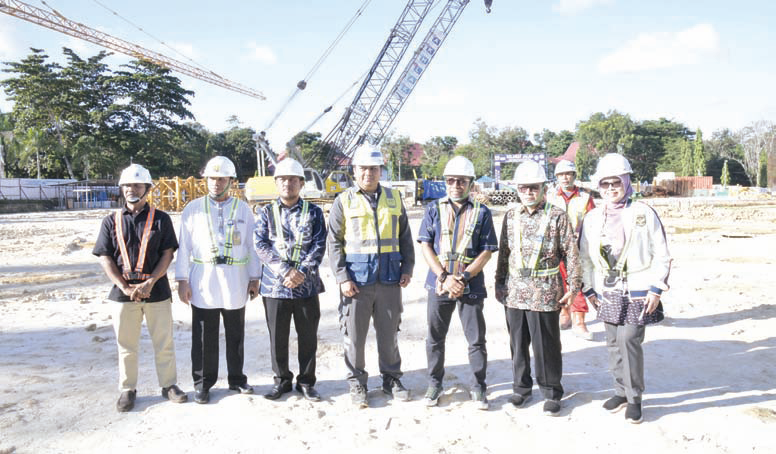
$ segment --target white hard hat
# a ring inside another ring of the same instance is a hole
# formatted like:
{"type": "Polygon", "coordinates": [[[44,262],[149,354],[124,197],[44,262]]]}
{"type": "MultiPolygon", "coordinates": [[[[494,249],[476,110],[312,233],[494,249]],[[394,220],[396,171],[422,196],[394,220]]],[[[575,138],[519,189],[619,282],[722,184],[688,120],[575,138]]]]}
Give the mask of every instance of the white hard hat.
{"type": "Polygon", "coordinates": [[[632,169],[630,163],[624,156],[616,153],[609,153],[600,158],[598,162],[596,171],[592,178],[593,182],[597,186],[599,181],[604,178],[618,176],[625,174],[632,174],[632,169]]]}
{"type": "Polygon", "coordinates": [[[304,181],[304,170],[301,164],[297,161],[291,158],[286,158],[281,161],[277,164],[275,168],[274,177],[287,176],[296,176],[302,178],[304,181]]]}
{"type": "Polygon", "coordinates": [[[236,170],[232,161],[224,156],[217,156],[209,160],[202,174],[203,177],[231,177],[236,178],[236,170]]]}
{"type": "Polygon", "coordinates": [[[376,147],[368,143],[365,143],[356,148],[351,163],[352,165],[365,166],[384,166],[384,160],[382,152],[376,147]]]}
{"type": "Polygon", "coordinates": [[[531,160],[527,160],[520,164],[516,169],[514,179],[516,184],[526,184],[545,183],[547,180],[546,173],[543,166],[535,161],[531,160]]]}
{"type": "Polygon", "coordinates": [[[118,185],[121,186],[121,185],[137,183],[153,185],[153,182],[149,170],[138,164],[132,164],[123,170],[120,177],[118,185]]]}
{"type": "Polygon", "coordinates": [[[557,175],[561,173],[572,172],[576,173],[576,168],[575,163],[569,160],[565,160],[558,161],[553,174],[557,175]]]}
{"type": "Polygon", "coordinates": [[[443,176],[467,176],[472,178],[472,179],[476,177],[474,166],[470,160],[463,156],[455,156],[448,161],[444,169],[443,176]]]}

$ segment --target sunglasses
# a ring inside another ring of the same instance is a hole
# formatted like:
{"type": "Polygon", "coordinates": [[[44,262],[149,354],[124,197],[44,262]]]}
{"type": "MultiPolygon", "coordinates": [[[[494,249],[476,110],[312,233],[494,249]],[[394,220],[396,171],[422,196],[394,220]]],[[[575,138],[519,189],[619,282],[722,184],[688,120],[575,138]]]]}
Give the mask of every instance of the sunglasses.
{"type": "Polygon", "coordinates": [[[456,185],[461,186],[465,186],[469,184],[470,180],[466,178],[453,178],[451,177],[446,179],[445,181],[448,186],[452,186],[456,185]]]}
{"type": "Polygon", "coordinates": [[[524,193],[531,191],[532,192],[538,192],[541,188],[542,184],[532,184],[530,185],[518,185],[518,191],[524,193]]]}
{"type": "Polygon", "coordinates": [[[618,180],[607,181],[603,181],[599,182],[599,187],[602,189],[606,189],[613,188],[617,189],[622,187],[622,181],[618,180]]]}

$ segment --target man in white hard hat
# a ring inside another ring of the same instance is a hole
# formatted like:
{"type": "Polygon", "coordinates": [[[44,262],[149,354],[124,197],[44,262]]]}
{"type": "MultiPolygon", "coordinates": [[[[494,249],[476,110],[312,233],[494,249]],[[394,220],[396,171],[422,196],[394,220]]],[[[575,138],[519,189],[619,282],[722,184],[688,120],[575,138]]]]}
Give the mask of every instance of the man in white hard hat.
{"type": "Polygon", "coordinates": [[[149,171],[138,164],[132,164],[121,173],[119,184],[125,205],[113,214],[105,217],[92,253],[100,258],[100,264],[113,285],[107,299],[116,308],[113,318],[118,348],[120,397],[117,403],[117,410],[124,413],[134,407],[138,374],[138,352],[142,321],[144,316],[154,349],[157,376],[163,397],[178,404],[187,400],[187,396],[177,385],[177,375],[173,334],[171,303],[171,290],[167,276],[167,269],[178,246],[173,225],[167,214],[148,205],[146,197],[153,183],[149,171]]]}
{"type": "Polygon", "coordinates": [[[579,254],[573,228],[565,211],[545,201],[547,177],[543,166],[534,161],[525,161],[517,168],[515,179],[521,203],[507,212],[502,225],[495,282],[497,299],[505,305],[507,326],[509,330],[513,367],[513,394],[509,401],[516,407],[523,407],[531,397],[532,383],[529,346],[533,347],[537,381],[545,400],[542,412],[549,416],[558,416],[561,409],[560,401],[563,395],[562,379],[562,361],[559,316],[560,307],[571,302],[581,287],[581,273],[579,265],[579,254]],[[568,291],[564,294],[559,269],[561,262],[566,262],[568,291]]]}
{"type": "Polygon", "coordinates": [[[487,368],[486,327],[483,311],[484,303],[487,294],[482,270],[498,247],[496,234],[489,208],[469,196],[476,175],[472,162],[463,156],[456,156],[448,161],[443,172],[447,195],[438,201],[427,204],[418,236],[424,258],[429,267],[425,287],[428,291],[427,308],[428,332],[426,343],[429,385],[424,400],[427,406],[437,406],[443,387],[446,337],[454,310],[457,309],[468,344],[468,354],[471,373],[471,397],[479,409],[487,410],[489,406],[487,395],[486,372],[487,368]]]}
{"type": "MultiPolygon", "coordinates": [[[[554,173],[557,179],[557,188],[548,193],[548,201],[553,204],[565,210],[568,214],[577,237],[585,214],[596,207],[590,194],[575,184],[577,175],[575,164],[568,160],[562,160],[557,163],[554,173]]],[[[561,309],[560,319],[561,329],[568,329],[572,327],[572,317],[573,319],[573,331],[576,336],[588,340],[593,340],[593,336],[588,330],[585,323],[585,314],[589,311],[584,296],[579,292],[571,304],[561,309]]],[[[566,264],[562,262],[560,270],[565,292],[565,280],[567,276],[566,264]]]]}
{"type": "Polygon", "coordinates": [[[642,396],[645,388],[643,343],[646,325],[660,322],[664,317],[660,301],[663,292],[669,289],[667,281],[670,273],[671,259],[663,226],[656,212],[646,204],[632,200],[631,167],[627,159],[620,154],[610,153],[600,158],[593,180],[603,198],[603,205],[591,211],[584,219],[580,235],[580,258],[585,287],[583,292],[593,306],[598,307],[598,318],[604,322],[610,371],[614,382],[614,395],[603,403],[603,408],[614,413],[626,406],[625,421],[636,424],[642,421],[642,396]]]}
{"type": "Polygon", "coordinates": [[[359,407],[367,407],[367,372],[365,368],[365,345],[370,319],[374,320],[383,392],[397,400],[408,401],[411,395],[401,382],[401,358],[398,346],[398,334],[402,310],[401,289],[409,285],[414,265],[414,247],[407,217],[399,191],[379,185],[379,178],[384,162],[382,154],[376,147],[366,144],[357,149],[352,159],[356,185],[341,193],[335,200],[329,214],[329,228],[327,242],[332,271],[340,288],[341,301],[339,307],[341,326],[344,336],[345,358],[352,402],[359,407]]]}
{"type": "Polygon", "coordinates": [[[229,389],[249,395],[254,392],[243,372],[245,304],[258,295],[259,263],[252,242],[255,225],[253,214],[247,203],[229,195],[229,190],[236,180],[235,166],[227,157],[216,156],[208,162],[202,175],[207,179],[208,194],[187,204],[182,214],[179,240],[180,246],[175,272],[180,300],[192,307],[192,373],[195,389],[194,401],[201,404],[209,402],[209,390],[218,380],[219,346],[219,331],[221,319],[224,325],[229,389]]]}
{"type": "Polygon", "coordinates": [[[291,320],[293,319],[297,335],[299,372],[296,378],[296,389],[308,400],[321,401],[320,395],[314,386],[316,382],[316,364],[317,336],[320,313],[319,294],[325,290],[318,270],[326,248],[326,227],[323,212],[320,207],[301,198],[299,193],[304,185],[304,171],[302,165],[294,159],[286,158],[277,164],[274,175],[279,197],[259,210],[253,244],[262,265],[260,292],[262,296],[270,339],[272,367],[274,374],[274,387],[264,397],[273,401],[292,390],[294,375],[289,369],[289,337],[291,320]]]}

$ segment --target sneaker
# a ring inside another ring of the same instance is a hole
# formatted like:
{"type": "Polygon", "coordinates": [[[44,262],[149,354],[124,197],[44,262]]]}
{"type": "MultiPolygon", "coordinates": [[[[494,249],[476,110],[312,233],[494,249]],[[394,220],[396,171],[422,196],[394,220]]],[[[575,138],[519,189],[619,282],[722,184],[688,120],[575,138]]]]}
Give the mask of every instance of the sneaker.
{"type": "Polygon", "coordinates": [[[437,405],[440,397],[442,393],[443,389],[441,386],[429,386],[425,394],[424,399],[424,404],[428,407],[432,407],[437,405]]]}
{"type": "Polygon", "coordinates": [[[518,393],[513,393],[509,400],[510,403],[517,408],[521,408],[525,406],[529,402],[530,402],[532,398],[531,394],[522,395],[518,393]]]}
{"type": "Polygon", "coordinates": [[[360,408],[368,408],[367,391],[365,386],[358,384],[350,386],[350,392],[352,403],[360,408]]]}
{"type": "Polygon", "coordinates": [[[410,391],[405,388],[402,384],[399,379],[393,378],[383,379],[382,389],[385,394],[392,395],[394,399],[402,401],[410,401],[410,391]]]}
{"type": "Polygon", "coordinates": [[[612,413],[616,413],[626,406],[628,400],[624,397],[615,395],[604,402],[603,407],[606,410],[612,413]]]}
{"type": "Polygon", "coordinates": [[[625,414],[625,418],[627,422],[634,424],[638,424],[642,422],[642,408],[641,403],[635,404],[628,403],[625,414]]]}
{"type": "Polygon", "coordinates": [[[136,396],[136,390],[131,390],[127,391],[123,391],[120,396],[117,402],[117,412],[127,412],[133,409],[136,396]]]}
{"type": "Polygon", "coordinates": [[[169,400],[175,403],[182,403],[187,402],[188,398],[187,394],[182,391],[177,385],[174,384],[169,387],[163,387],[161,393],[164,398],[169,400]]]}
{"type": "Polygon", "coordinates": [[[544,415],[551,416],[559,416],[561,408],[560,402],[557,400],[546,400],[543,407],[543,411],[544,415]]]}
{"type": "Polygon", "coordinates": [[[486,395],[484,388],[477,388],[472,390],[470,394],[472,399],[476,404],[479,410],[489,410],[489,402],[486,395]]]}

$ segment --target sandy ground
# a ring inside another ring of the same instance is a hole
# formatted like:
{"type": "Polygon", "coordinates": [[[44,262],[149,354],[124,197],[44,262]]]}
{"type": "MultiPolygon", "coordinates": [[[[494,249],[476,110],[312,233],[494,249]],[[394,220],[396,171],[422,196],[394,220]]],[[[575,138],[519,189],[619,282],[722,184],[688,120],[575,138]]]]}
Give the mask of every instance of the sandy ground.
{"type": "MultiPolygon", "coordinates": [[[[529,407],[515,410],[508,402],[512,382],[507,334],[502,307],[492,298],[485,303],[488,329],[490,412],[479,411],[467,397],[468,363],[460,322],[455,317],[448,337],[445,391],[438,408],[425,408],[421,399],[426,387],[424,278],[427,268],[419,262],[411,285],[404,293],[405,310],[400,338],[405,384],[415,394],[411,402],[393,402],[379,390],[379,376],[370,378],[370,409],[358,410],[350,404],[337,322],[337,292],[327,265],[323,272],[328,291],[323,295],[318,357],[318,388],[326,399],[311,404],[294,391],[275,403],[261,397],[272,385],[267,329],[260,301],[248,304],[244,368],[257,395],[239,395],[227,389],[222,346],[221,376],[207,405],[169,403],[160,396],[153,365],[152,349],[144,329],[140,355],[140,379],[136,409],[123,415],[116,412],[117,355],[109,305],[102,301],[110,287],[91,252],[104,211],[0,215],[0,453],[91,452],[338,452],[420,452],[431,453],[506,452],[535,448],[572,452],[687,452],[776,453],[776,321],[776,307],[771,300],[776,243],[776,203],[761,203],[709,208],[703,201],[655,201],[666,225],[674,263],[670,291],[664,297],[667,319],[660,325],[648,328],[645,344],[647,390],[644,399],[645,422],[638,426],[625,423],[623,413],[608,414],[600,406],[613,392],[607,366],[602,323],[594,320],[588,325],[595,334],[594,342],[578,339],[569,331],[563,332],[565,394],[560,418],[543,417],[538,388],[529,407]]],[[[190,393],[190,310],[176,299],[173,307],[179,384],[190,393]]],[[[377,358],[373,333],[368,341],[367,370],[377,374],[377,358]]],[[[421,212],[411,209],[413,232],[417,232],[421,212]]],[[[490,289],[496,263],[493,259],[486,269],[490,289]]],[[[501,226],[504,208],[494,210],[497,229],[501,226]]]]}

